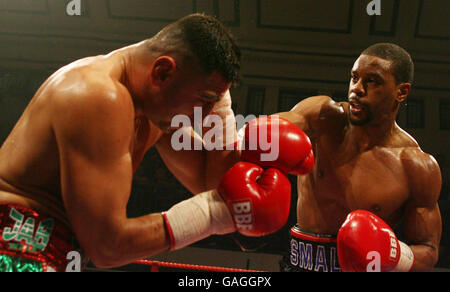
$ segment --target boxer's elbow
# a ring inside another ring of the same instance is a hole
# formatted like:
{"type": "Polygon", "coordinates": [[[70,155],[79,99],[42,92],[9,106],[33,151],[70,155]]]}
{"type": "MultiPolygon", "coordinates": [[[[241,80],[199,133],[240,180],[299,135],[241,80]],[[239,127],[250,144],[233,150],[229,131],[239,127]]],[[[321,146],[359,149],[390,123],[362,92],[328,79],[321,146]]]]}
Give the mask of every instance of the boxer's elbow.
{"type": "Polygon", "coordinates": [[[121,266],[117,261],[117,259],[114,255],[114,251],[112,250],[108,250],[102,247],[103,248],[97,248],[97,250],[88,252],[88,255],[91,262],[95,267],[102,269],[106,269],[113,268],[121,266]]]}
{"type": "Polygon", "coordinates": [[[118,265],[114,262],[112,258],[110,258],[107,256],[99,254],[94,254],[90,256],[90,260],[93,265],[97,268],[102,269],[108,269],[117,267],[120,265],[118,265]]]}
{"type": "Polygon", "coordinates": [[[428,260],[424,267],[423,271],[431,272],[435,267],[437,264],[439,260],[439,252],[438,248],[434,248],[436,249],[430,249],[428,257],[428,260]]]}
{"type": "Polygon", "coordinates": [[[413,272],[428,272],[432,271],[437,264],[439,259],[439,248],[431,245],[420,245],[411,247],[414,253],[415,257],[414,265],[411,270],[413,272]]]}
{"type": "Polygon", "coordinates": [[[89,248],[86,253],[90,260],[93,265],[98,268],[105,269],[118,267],[124,265],[124,263],[120,261],[119,256],[120,255],[118,246],[114,246],[110,244],[105,244],[105,240],[89,248]]]}
{"type": "Polygon", "coordinates": [[[124,261],[123,256],[125,255],[123,252],[123,247],[119,240],[121,238],[117,232],[112,233],[110,232],[95,232],[98,233],[103,233],[104,235],[93,236],[89,239],[84,241],[82,247],[84,250],[91,263],[98,268],[106,269],[107,268],[112,268],[122,266],[129,262],[124,261]]]}

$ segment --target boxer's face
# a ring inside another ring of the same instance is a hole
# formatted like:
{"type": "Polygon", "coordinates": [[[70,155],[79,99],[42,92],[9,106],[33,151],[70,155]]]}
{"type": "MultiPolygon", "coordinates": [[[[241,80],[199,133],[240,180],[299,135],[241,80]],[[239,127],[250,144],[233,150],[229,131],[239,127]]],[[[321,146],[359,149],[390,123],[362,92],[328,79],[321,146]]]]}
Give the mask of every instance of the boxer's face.
{"type": "Polygon", "coordinates": [[[193,127],[194,113],[195,108],[201,108],[203,117],[209,114],[214,106],[225,94],[229,89],[231,84],[226,81],[218,72],[207,74],[196,68],[181,68],[170,71],[170,77],[166,77],[164,81],[159,84],[153,94],[157,96],[156,101],[152,106],[151,111],[152,122],[164,131],[168,131],[172,129],[171,125],[174,117],[181,115],[188,117],[193,127]]]}
{"type": "Polygon", "coordinates": [[[365,125],[375,121],[382,121],[388,119],[392,119],[392,116],[396,114],[397,103],[396,99],[397,87],[395,78],[391,71],[391,62],[377,57],[365,55],[361,55],[355,63],[351,71],[351,77],[349,89],[349,120],[354,125],[365,125]]]}
{"type": "MultiPolygon", "coordinates": [[[[222,99],[230,87],[230,83],[226,82],[224,78],[217,72],[214,72],[208,76],[200,74],[190,74],[181,78],[180,86],[168,92],[167,98],[170,102],[166,105],[167,112],[169,113],[167,117],[164,121],[165,126],[173,129],[170,125],[174,116],[181,115],[189,117],[192,127],[194,122],[194,109],[197,108],[197,110],[201,109],[201,122],[210,113],[216,103],[222,99]]],[[[200,116],[196,118],[198,122],[200,116]]]]}

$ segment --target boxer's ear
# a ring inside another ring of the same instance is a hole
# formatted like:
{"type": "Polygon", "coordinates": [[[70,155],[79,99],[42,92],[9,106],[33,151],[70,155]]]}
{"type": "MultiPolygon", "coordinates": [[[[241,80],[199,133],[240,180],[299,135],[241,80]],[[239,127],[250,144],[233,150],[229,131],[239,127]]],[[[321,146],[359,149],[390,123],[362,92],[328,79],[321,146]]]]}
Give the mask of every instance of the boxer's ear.
{"type": "Polygon", "coordinates": [[[398,85],[397,89],[397,93],[396,98],[397,102],[401,103],[406,100],[411,90],[411,84],[409,83],[402,83],[398,85]]]}
{"type": "Polygon", "coordinates": [[[154,61],[153,66],[151,72],[151,82],[153,85],[160,86],[164,84],[175,72],[177,67],[175,60],[172,57],[168,56],[163,56],[159,57],[154,61]]]}

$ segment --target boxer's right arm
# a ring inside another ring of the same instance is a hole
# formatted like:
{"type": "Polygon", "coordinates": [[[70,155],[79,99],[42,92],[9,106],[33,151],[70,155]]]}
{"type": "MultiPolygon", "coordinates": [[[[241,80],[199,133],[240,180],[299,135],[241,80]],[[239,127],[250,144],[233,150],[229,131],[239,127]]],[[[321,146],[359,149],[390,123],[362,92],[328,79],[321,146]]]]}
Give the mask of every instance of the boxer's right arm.
{"type": "Polygon", "coordinates": [[[289,213],[290,195],[290,182],[281,172],[271,169],[265,171],[257,166],[233,167],[226,175],[219,190],[205,193],[177,204],[165,214],[152,214],[128,220],[126,213],[126,207],[131,191],[132,167],[132,158],[130,152],[130,144],[134,130],[133,126],[134,118],[131,99],[118,96],[115,92],[106,93],[108,88],[95,93],[83,94],[70,92],[59,98],[55,98],[52,122],[60,156],[60,168],[62,195],[65,207],[74,232],[81,246],[96,266],[106,268],[124,265],[156,254],[171,248],[179,248],[216,233],[221,234],[242,229],[250,229],[250,234],[257,236],[272,232],[284,224],[289,213]]]}
{"type": "Polygon", "coordinates": [[[313,96],[305,99],[298,103],[291,111],[275,114],[293,123],[307,134],[312,140],[318,136],[323,125],[329,121],[334,121],[334,118],[342,115],[344,111],[340,103],[335,102],[328,96],[313,96]]]}
{"type": "Polygon", "coordinates": [[[257,163],[264,167],[274,167],[282,170],[283,172],[298,175],[304,175],[310,173],[314,166],[314,155],[312,148],[311,141],[318,137],[326,124],[336,125],[336,117],[342,119],[344,112],[343,107],[327,96],[318,96],[308,98],[300,102],[289,112],[275,114],[266,118],[258,118],[251,121],[243,128],[239,131],[238,138],[238,143],[241,147],[241,160],[257,163]],[[259,144],[261,137],[257,139],[257,135],[262,135],[262,139],[267,139],[264,133],[268,129],[272,129],[277,128],[278,135],[275,135],[279,144],[273,143],[268,150],[267,145],[259,144]],[[248,149],[253,147],[252,143],[257,145],[254,149],[248,149]]]}
{"type": "Polygon", "coordinates": [[[96,88],[95,92],[91,91],[75,90],[55,94],[52,122],[60,157],[60,176],[63,201],[74,232],[81,246],[94,263],[100,267],[110,267],[123,265],[144,257],[153,255],[168,249],[169,243],[161,213],[128,220],[126,214],[126,206],[130,196],[132,177],[132,160],[129,147],[132,138],[134,113],[131,98],[118,94],[108,88],[96,88]]]}

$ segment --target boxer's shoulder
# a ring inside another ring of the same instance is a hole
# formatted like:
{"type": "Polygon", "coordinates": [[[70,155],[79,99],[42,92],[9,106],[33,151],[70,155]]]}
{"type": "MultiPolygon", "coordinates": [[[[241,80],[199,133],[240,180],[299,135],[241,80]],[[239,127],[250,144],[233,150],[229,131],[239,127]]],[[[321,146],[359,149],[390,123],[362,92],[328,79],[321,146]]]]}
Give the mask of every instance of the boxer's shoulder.
{"type": "Polygon", "coordinates": [[[441,184],[442,182],[440,168],[435,158],[431,155],[423,151],[418,147],[407,147],[402,149],[400,158],[407,177],[408,177],[409,187],[414,200],[421,206],[428,206],[432,207],[438,199],[440,195],[441,184]]]}
{"type": "Polygon", "coordinates": [[[56,106],[55,110],[59,111],[62,107],[68,109],[75,110],[78,108],[85,110],[90,107],[94,108],[98,106],[106,110],[126,112],[128,108],[130,112],[134,112],[132,100],[129,92],[119,81],[112,78],[104,72],[100,72],[86,68],[81,67],[66,72],[62,72],[60,75],[56,76],[54,81],[49,83],[47,90],[47,95],[51,95],[52,105],[56,106]]]}
{"type": "Polygon", "coordinates": [[[305,117],[309,125],[317,134],[323,130],[329,128],[328,126],[338,127],[342,127],[346,124],[347,118],[346,119],[345,105],[341,103],[335,101],[329,96],[320,95],[322,96],[315,96],[305,99],[296,105],[291,111],[298,113],[305,117]]]}
{"type": "Polygon", "coordinates": [[[65,133],[62,136],[71,141],[82,141],[81,137],[91,137],[92,139],[96,136],[105,138],[104,133],[114,134],[113,137],[120,137],[128,141],[130,133],[134,132],[133,128],[135,113],[133,102],[127,90],[122,87],[119,82],[101,72],[95,76],[95,72],[81,68],[78,70],[72,70],[59,77],[63,80],[54,84],[48,91],[50,113],[52,117],[52,126],[55,133],[65,133]]]}
{"type": "Polygon", "coordinates": [[[399,149],[400,159],[406,169],[418,169],[426,171],[429,170],[433,171],[436,167],[439,168],[437,163],[433,156],[423,151],[417,141],[410,135],[405,131],[399,128],[398,127],[394,135],[396,138],[392,140],[390,146],[394,149],[399,149]]]}
{"type": "Polygon", "coordinates": [[[294,112],[299,112],[301,113],[306,111],[317,114],[324,115],[343,114],[342,108],[340,103],[334,101],[330,96],[321,95],[319,96],[315,96],[307,98],[298,103],[292,110],[294,112]]]}
{"type": "Polygon", "coordinates": [[[52,75],[44,84],[47,93],[50,93],[56,97],[61,96],[83,96],[95,94],[101,98],[106,96],[113,97],[120,97],[126,95],[129,97],[129,93],[117,77],[113,75],[118,73],[117,72],[113,74],[112,69],[115,63],[105,60],[102,55],[95,57],[90,57],[78,60],[61,68],[52,75]]]}

